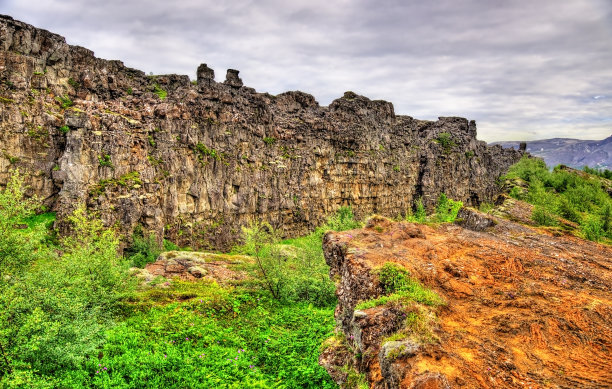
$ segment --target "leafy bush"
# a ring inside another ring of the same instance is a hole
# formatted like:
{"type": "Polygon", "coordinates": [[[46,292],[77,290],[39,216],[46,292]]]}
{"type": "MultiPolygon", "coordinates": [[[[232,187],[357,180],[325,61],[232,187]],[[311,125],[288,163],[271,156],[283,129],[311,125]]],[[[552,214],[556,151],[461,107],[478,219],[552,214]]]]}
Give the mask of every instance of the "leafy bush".
{"type": "Polygon", "coordinates": [[[57,96],[55,99],[60,105],[62,109],[65,109],[70,107],[74,105],[73,101],[66,95],[62,96],[57,96]]]}
{"type": "MultiPolygon", "coordinates": [[[[532,218],[538,225],[555,226],[559,224],[558,216],[578,224],[582,235],[587,239],[610,243],[612,239],[612,230],[610,226],[610,215],[612,207],[612,199],[604,189],[601,177],[606,175],[605,173],[588,176],[557,167],[551,171],[546,166],[542,160],[525,157],[509,169],[506,179],[522,178],[530,185],[526,194],[522,194],[516,187],[510,191],[510,195],[535,205],[532,218]]],[[[586,167],[585,172],[589,173],[598,172],[586,167]]]]}
{"type": "Polygon", "coordinates": [[[406,218],[406,220],[411,222],[418,223],[425,223],[427,219],[427,216],[426,211],[421,198],[419,198],[416,203],[416,208],[414,214],[408,214],[406,218]]]}
{"type": "Polygon", "coordinates": [[[380,284],[386,294],[392,293],[396,291],[403,290],[407,288],[409,281],[409,272],[405,269],[391,262],[386,262],[377,272],[380,284]]]}
{"type": "Polygon", "coordinates": [[[237,247],[235,251],[254,256],[256,263],[256,271],[263,286],[275,299],[287,303],[306,301],[320,307],[332,304],[336,301],[334,284],[329,278],[329,269],[325,262],[322,249],[322,238],[325,232],[331,230],[338,231],[357,228],[362,225],[354,219],[353,211],[348,207],[342,207],[323,225],[319,227],[312,233],[304,237],[280,241],[279,234],[268,223],[253,223],[247,227],[243,228],[244,245],[237,247]]]}
{"type": "Polygon", "coordinates": [[[583,171],[590,174],[599,176],[607,179],[612,180],[612,171],[607,169],[597,169],[591,168],[587,166],[584,166],[583,171]]]}
{"type": "Polygon", "coordinates": [[[444,193],[441,193],[438,200],[438,204],[436,209],[435,220],[439,222],[453,222],[457,218],[458,210],[463,206],[462,202],[453,200],[448,198],[444,193]]]}
{"type": "Polygon", "coordinates": [[[410,277],[409,272],[405,269],[396,264],[388,262],[383,265],[377,272],[380,284],[386,294],[377,298],[359,303],[355,308],[361,310],[396,302],[404,303],[412,301],[432,306],[444,305],[444,300],[435,292],[426,288],[417,281],[410,277]]]}
{"type": "Polygon", "coordinates": [[[82,206],[69,219],[73,229],[73,235],[61,239],[59,245],[60,257],[46,242],[44,233],[49,223],[50,216],[32,217],[37,205],[35,199],[24,199],[22,178],[15,172],[6,189],[0,195],[0,258],[2,262],[0,284],[0,385],[37,387],[56,386],[53,376],[64,370],[78,369],[91,356],[96,355],[104,339],[104,331],[120,311],[121,301],[131,290],[127,269],[117,255],[118,239],[114,231],[103,228],[102,222],[87,215],[82,206]],[[27,220],[31,226],[22,227],[27,220]]]}
{"type": "Polygon", "coordinates": [[[144,268],[147,264],[155,262],[161,253],[162,251],[158,244],[154,234],[146,236],[141,227],[137,226],[132,236],[132,243],[124,251],[124,256],[130,261],[131,265],[135,267],[144,268]]]}
{"type": "Polygon", "coordinates": [[[452,138],[451,134],[447,132],[444,132],[439,134],[439,135],[434,141],[440,145],[443,149],[445,153],[449,153],[456,144],[452,139],[452,138]]]}
{"type": "Polygon", "coordinates": [[[542,206],[536,205],[532,212],[532,220],[537,224],[543,226],[557,226],[559,223],[557,219],[552,213],[542,206]]]}

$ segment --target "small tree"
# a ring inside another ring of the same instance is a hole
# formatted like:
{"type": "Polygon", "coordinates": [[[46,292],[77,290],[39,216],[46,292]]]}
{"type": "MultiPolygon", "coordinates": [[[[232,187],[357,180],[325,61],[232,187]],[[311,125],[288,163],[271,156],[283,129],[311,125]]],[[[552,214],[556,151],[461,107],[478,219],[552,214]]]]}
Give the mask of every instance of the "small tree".
{"type": "Polygon", "coordinates": [[[248,254],[254,256],[258,269],[267,288],[275,299],[280,300],[284,277],[283,272],[283,260],[278,246],[279,238],[277,232],[273,229],[269,223],[253,222],[247,227],[242,228],[245,240],[244,251],[248,254]]]}

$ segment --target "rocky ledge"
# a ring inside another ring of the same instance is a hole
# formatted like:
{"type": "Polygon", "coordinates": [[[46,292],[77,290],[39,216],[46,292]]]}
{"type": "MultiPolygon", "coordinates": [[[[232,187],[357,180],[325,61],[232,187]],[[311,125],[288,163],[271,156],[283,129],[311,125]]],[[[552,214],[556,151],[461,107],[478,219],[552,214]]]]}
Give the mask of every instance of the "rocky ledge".
{"type": "Polygon", "coordinates": [[[152,75],[124,66],[122,62],[99,59],[87,48],[69,45],[63,37],[5,16],[0,16],[0,185],[5,183],[14,168],[29,172],[30,194],[42,197],[48,207],[58,212],[59,221],[81,203],[98,212],[107,225],[119,225],[128,238],[136,226],[186,247],[229,248],[250,220],[266,220],[289,236],[307,233],[342,205],[351,205],[358,217],[375,213],[393,217],[407,213],[418,197],[430,208],[442,192],[469,205],[492,200],[499,190],[495,180],[522,156],[521,152],[490,146],[476,139],[476,122],[452,116],[429,122],[395,114],[393,104],[347,92],[328,106],[320,106],[312,95],[295,91],[272,96],[244,86],[237,70],[229,69],[224,82],[215,81],[215,71],[204,64],[198,66],[196,81],[184,75],[152,75]]]}
{"type": "MultiPolygon", "coordinates": [[[[342,387],[353,387],[355,372],[364,374],[370,388],[573,388],[600,388],[612,386],[611,354],[612,340],[612,251],[610,247],[563,234],[557,230],[540,229],[478,212],[472,209],[464,209],[462,224],[420,225],[403,222],[397,223],[379,217],[371,219],[366,228],[340,233],[328,233],[324,238],[324,250],[331,277],[337,281],[337,335],[326,343],[319,361],[342,387]],[[390,278],[396,285],[402,274],[413,282],[403,295],[397,292],[386,297],[390,278]],[[387,270],[385,285],[382,280],[383,269],[396,269],[393,278],[387,270]]],[[[520,221],[525,203],[509,200],[503,209],[505,213],[520,221]]]]}

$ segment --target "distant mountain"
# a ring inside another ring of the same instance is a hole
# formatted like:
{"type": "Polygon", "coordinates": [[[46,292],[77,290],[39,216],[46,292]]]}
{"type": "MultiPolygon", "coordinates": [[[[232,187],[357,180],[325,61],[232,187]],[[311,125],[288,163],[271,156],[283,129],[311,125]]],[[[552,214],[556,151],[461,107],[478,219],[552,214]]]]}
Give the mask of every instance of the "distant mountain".
{"type": "MultiPolygon", "coordinates": [[[[576,168],[580,168],[587,166],[594,168],[600,168],[612,170],[612,136],[602,140],[584,140],[565,138],[558,138],[530,141],[527,142],[527,152],[535,156],[543,158],[547,165],[551,167],[561,164],[576,168]]],[[[498,144],[505,148],[513,148],[518,149],[520,141],[509,141],[507,142],[494,142],[490,145],[498,144]]]]}

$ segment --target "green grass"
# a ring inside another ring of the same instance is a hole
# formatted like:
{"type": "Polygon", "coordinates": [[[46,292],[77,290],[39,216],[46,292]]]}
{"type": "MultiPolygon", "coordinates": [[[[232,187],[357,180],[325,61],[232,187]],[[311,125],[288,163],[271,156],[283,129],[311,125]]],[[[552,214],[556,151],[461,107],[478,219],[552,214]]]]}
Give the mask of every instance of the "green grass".
{"type": "Polygon", "coordinates": [[[364,310],[378,306],[387,305],[393,303],[399,303],[416,302],[431,306],[440,306],[445,304],[444,300],[435,292],[424,287],[415,281],[412,281],[409,289],[396,292],[389,295],[379,297],[375,299],[365,301],[357,304],[356,309],[359,310],[364,310]]]}
{"type": "Polygon", "coordinates": [[[61,375],[61,381],[71,387],[117,388],[153,388],[219,387],[228,388],[337,388],[323,368],[318,365],[319,347],[323,340],[331,335],[334,327],[333,306],[317,308],[305,303],[289,306],[278,303],[264,294],[246,291],[242,288],[228,289],[213,283],[178,283],[160,293],[183,294],[188,288],[190,300],[159,306],[159,300],[148,292],[142,292],[137,296],[154,304],[152,308],[135,314],[107,331],[105,344],[97,357],[90,358],[80,372],[68,372],[61,375]]]}

